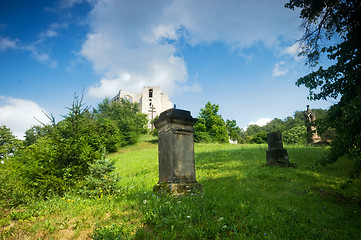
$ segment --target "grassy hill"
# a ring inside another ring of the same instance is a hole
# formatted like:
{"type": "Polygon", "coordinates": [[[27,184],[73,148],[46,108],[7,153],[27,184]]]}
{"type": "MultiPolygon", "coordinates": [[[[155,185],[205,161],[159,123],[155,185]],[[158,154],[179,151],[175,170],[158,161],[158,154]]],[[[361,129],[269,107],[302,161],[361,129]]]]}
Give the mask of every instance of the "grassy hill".
{"type": "Polygon", "coordinates": [[[0,216],[0,237],[7,239],[84,239],[92,237],[96,239],[361,239],[361,183],[359,179],[351,184],[341,184],[346,182],[353,164],[345,159],[331,165],[322,166],[315,164],[327,153],[328,149],[299,146],[284,146],[288,151],[290,161],[297,164],[297,168],[283,168],[265,167],[267,145],[195,144],[195,151],[197,180],[203,185],[203,192],[189,196],[158,196],[152,192],[152,187],[158,182],[158,146],[150,136],[144,136],[141,142],[136,145],[123,148],[120,152],[107,156],[116,162],[117,172],[121,178],[118,194],[106,196],[99,193],[99,198],[91,199],[76,195],[50,198],[46,201],[34,202],[16,209],[4,209],[0,216]]]}

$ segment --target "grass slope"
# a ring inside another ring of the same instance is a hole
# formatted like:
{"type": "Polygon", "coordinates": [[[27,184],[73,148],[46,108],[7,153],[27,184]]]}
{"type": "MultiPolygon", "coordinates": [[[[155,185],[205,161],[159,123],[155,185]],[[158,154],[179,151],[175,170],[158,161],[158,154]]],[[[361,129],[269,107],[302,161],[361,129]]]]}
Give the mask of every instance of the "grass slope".
{"type": "Polygon", "coordinates": [[[203,185],[203,192],[195,195],[179,197],[173,196],[162,197],[154,194],[151,189],[158,182],[158,153],[157,144],[148,136],[136,145],[124,148],[119,152],[108,157],[116,161],[117,170],[121,178],[120,184],[122,187],[118,194],[113,196],[104,196],[98,199],[88,199],[77,195],[52,198],[44,202],[35,202],[17,209],[4,209],[0,222],[0,236],[6,239],[86,239],[93,235],[93,239],[360,239],[361,219],[361,200],[360,179],[341,188],[341,183],[345,182],[353,165],[345,159],[336,164],[317,167],[316,162],[327,153],[328,149],[298,146],[285,146],[289,153],[290,161],[297,164],[297,168],[284,168],[264,167],[267,145],[195,144],[197,180],[203,185]]]}

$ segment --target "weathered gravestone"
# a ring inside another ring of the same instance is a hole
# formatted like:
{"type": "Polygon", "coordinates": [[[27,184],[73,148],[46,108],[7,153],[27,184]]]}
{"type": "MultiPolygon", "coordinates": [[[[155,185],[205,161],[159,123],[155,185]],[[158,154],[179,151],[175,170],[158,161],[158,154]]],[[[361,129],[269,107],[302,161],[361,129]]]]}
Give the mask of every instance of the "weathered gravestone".
{"type": "Polygon", "coordinates": [[[193,125],[196,123],[197,119],[192,117],[188,111],[177,109],[170,109],[160,114],[159,120],[154,123],[156,128],[158,131],[158,143],[159,177],[159,182],[153,187],[154,191],[173,194],[182,194],[198,192],[202,189],[202,185],[196,181],[194,147],[194,136],[193,125]]]}
{"type": "Polygon", "coordinates": [[[287,152],[287,150],[283,148],[282,138],[280,133],[274,132],[272,132],[267,134],[268,149],[266,153],[267,166],[271,166],[290,167],[295,167],[295,164],[289,162],[289,158],[287,152]]]}

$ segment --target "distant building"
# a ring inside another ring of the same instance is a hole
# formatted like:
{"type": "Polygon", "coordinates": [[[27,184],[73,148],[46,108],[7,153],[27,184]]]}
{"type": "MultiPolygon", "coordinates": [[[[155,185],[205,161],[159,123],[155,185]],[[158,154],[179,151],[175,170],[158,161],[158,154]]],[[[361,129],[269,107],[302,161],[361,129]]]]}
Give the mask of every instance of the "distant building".
{"type": "Polygon", "coordinates": [[[120,92],[110,101],[121,101],[121,99],[125,99],[130,101],[139,103],[140,111],[148,116],[149,121],[147,126],[150,128],[152,127],[150,121],[164,111],[174,107],[167,94],[162,92],[159,86],[144,86],[141,93],[132,93],[122,90],[118,91],[120,92]]]}

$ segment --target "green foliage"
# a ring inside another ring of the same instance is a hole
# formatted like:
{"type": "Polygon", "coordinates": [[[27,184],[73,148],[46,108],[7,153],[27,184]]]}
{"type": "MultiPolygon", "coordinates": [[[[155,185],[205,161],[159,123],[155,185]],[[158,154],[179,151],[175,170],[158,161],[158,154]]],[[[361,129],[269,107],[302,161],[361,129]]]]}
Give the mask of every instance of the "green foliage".
{"type": "Polygon", "coordinates": [[[307,130],[308,129],[304,126],[296,126],[292,128],[283,132],[282,137],[283,142],[289,144],[306,144],[307,130]]]}
{"type": "Polygon", "coordinates": [[[98,136],[95,144],[100,148],[104,147],[108,153],[112,153],[117,151],[121,146],[123,141],[122,142],[123,137],[120,133],[119,129],[118,129],[116,121],[107,118],[99,117],[97,114],[95,117],[95,128],[97,132],[98,136]]]}
{"type": "MultiPolygon", "coordinates": [[[[269,122],[263,126],[253,125],[249,125],[247,129],[244,133],[241,133],[242,139],[238,142],[251,143],[264,143],[261,136],[264,136],[264,133],[277,132],[281,133],[283,137],[283,141],[286,143],[295,144],[305,144],[306,142],[307,135],[305,135],[303,130],[306,126],[306,122],[305,111],[297,111],[294,113],[294,117],[288,117],[283,120],[276,118],[269,122]]],[[[331,128],[321,123],[326,122],[325,117],[328,111],[321,109],[311,109],[316,114],[317,120],[317,127],[323,130],[324,135],[325,139],[330,140],[333,138],[333,132],[331,128]]]]}
{"type": "Polygon", "coordinates": [[[256,133],[254,136],[250,137],[249,142],[249,143],[258,144],[262,144],[267,143],[267,132],[263,131],[256,133]]]}
{"type": "Polygon", "coordinates": [[[96,228],[94,231],[94,232],[91,237],[95,240],[118,240],[125,239],[121,236],[125,235],[123,233],[124,230],[122,226],[117,225],[113,224],[112,226],[108,227],[104,227],[96,228]]]}
{"type": "MultiPolygon", "coordinates": [[[[331,143],[331,151],[327,158],[328,162],[334,162],[342,156],[346,156],[352,159],[355,163],[355,170],[351,177],[355,177],[360,174],[361,170],[361,132],[360,128],[361,124],[361,94],[349,101],[346,101],[342,98],[339,103],[331,107],[325,121],[322,124],[323,129],[335,129],[336,133],[336,137],[331,143]]],[[[325,132],[323,131],[320,133],[325,134],[325,132]]]]}
{"type": "Polygon", "coordinates": [[[45,125],[46,133],[43,137],[40,137],[34,142],[26,148],[18,152],[14,158],[17,165],[16,173],[21,184],[36,197],[44,198],[54,194],[60,195],[70,191],[75,191],[81,188],[90,172],[90,167],[94,161],[103,157],[106,151],[112,152],[117,149],[118,134],[118,130],[112,121],[105,119],[94,119],[89,111],[89,108],[84,106],[81,99],[75,97],[73,103],[64,119],[57,124],[53,118],[52,125],[45,125]]]}
{"type": "Polygon", "coordinates": [[[153,126],[153,131],[152,134],[151,132],[152,136],[158,137],[158,130],[154,127],[154,123],[159,119],[159,116],[156,116],[152,121],[151,119],[151,123],[153,126]]]}
{"type": "Polygon", "coordinates": [[[361,98],[361,33],[361,2],[357,0],[337,1],[339,0],[326,1],[310,0],[291,0],[285,6],[290,9],[301,8],[300,17],[303,21],[302,26],[304,30],[301,55],[307,56],[308,62],[311,66],[316,67],[319,63],[320,56],[326,55],[330,62],[329,66],[325,69],[322,65],[315,71],[297,80],[296,85],[305,85],[309,90],[309,99],[314,100],[333,98],[335,99],[340,98],[339,102],[332,107],[328,113],[326,125],[336,130],[336,137],[332,144],[332,151],[328,157],[330,161],[335,161],[342,156],[350,156],[355,162],[356,175],[361,172],[361,128],[359,127],[361,122],[361,112],[358,110],[361,98]]]}
{"type": "Polygon", "coordinates": [[[213,142],[224,143],[228,142],[228,135],[226,126],[222,116],[218,114],[219,109],[219,105],[208,102],[205,106],[205,108],[202,108],[199,114],[198,120],[194,127],[194,134],[195,142],[213,142]]]}
{"type": "Polygon", "coordinates": [[[139,113],[139,108],[137,103],[133,103],[128,100],[122,99],[121,102],[110,102],[107,98],[103,102],[98,105],[98,109],[93,111],[98,115],[99,118],[107,118],[115,121],[120,133],[122,141],[121,142],[121,146],[130,145],[136,143],[138,139],[140,134],[147,132],[146,125],[148,121],[145,114],[139,113]]]}
{"type": "Polygon", "coordinates": [[[226,126],[228,134],[229,139],[231,139],[233,141],[239,141],[242,131],[243,130],[239,128],[236,123],[236,120],[227,120],[226,122],[226,126]]]}
{"type": "Polygon", "coordinates": [[[12,156],[21,146],[21,141],[15,138],[10,129],[5,126],[0,126],[0,160],[3,161],[7,160],[10,157],[8,156],[12,156]]]}
{"type": "Polygon", "coordinates": [[[114,163],[108,159],[104,159],[100,160],[97,160],[93,163],[89,165],[89,174],[85,178],[84,188],[80,190],[80,193],[84,194],[87,196],[96,197],[100,197],[104,195],[111,195],[119,192],[117,188],[117,185],[119,181],[119,176],[112,174],[115,169],[114,163]]]}
{"type": "Polygon", "coordinates": [[[40,126],[34,126],[29,129],[25,131],[25,140],[24,142],[25,146],[28,146],[36,142],[39,138],[44,137],[47,133],[47,129],[44,125],[44,127],[40,126]]]}

